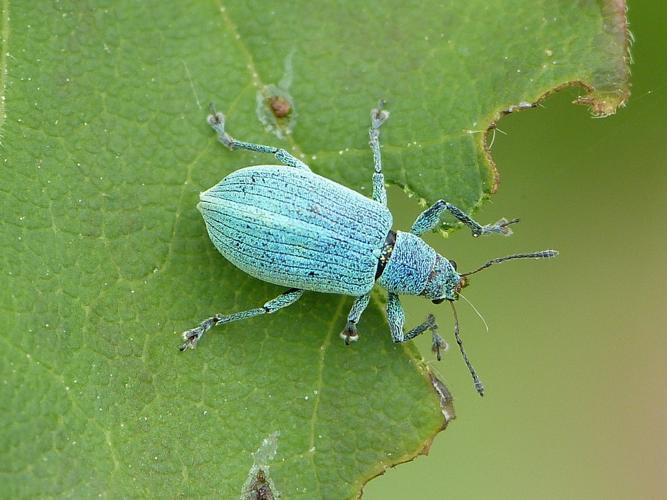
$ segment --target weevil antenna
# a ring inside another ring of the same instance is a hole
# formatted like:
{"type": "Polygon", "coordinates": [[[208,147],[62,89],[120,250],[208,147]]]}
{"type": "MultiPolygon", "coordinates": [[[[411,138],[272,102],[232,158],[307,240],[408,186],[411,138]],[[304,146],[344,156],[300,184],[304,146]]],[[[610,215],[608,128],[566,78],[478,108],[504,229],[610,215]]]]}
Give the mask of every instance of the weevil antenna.
{"type": "Polygon", "coordinates": [[[531,258],[536,259],[552,258],[558,256],[559,252],[555,250],[545,250],[541,251],[528,253],[515,254],[503,257],[491,259],[481,266],[473,271],[461,274],[461,276],[469,276],[485,269],[495,264],[498,264],[509,260],[522,259],[527,259],[531,258]]]}
{"type": "Polygon", "coordinates": [[[471,307],[481,320],[483,323],[485,327],[487,334],[489,331],[489,327],[485,319],[480,312],[474,305],[473,303],[460,293],[459,292],[459,297],[463,298],[471,307]]]}
{"type": "Polygon", "coordinates": [[[474,368],[469,360],[464,348],[462,339],[460,335],[458,318],[454,304],[451,300],[450,303],[453,312],[454,318],[454,332],[456,340],[465,363],[473,379],[474,384],[475,388],[480,395],[480,396],[484,396],[484,386],[482,382],[478,376],[474,368]]]}

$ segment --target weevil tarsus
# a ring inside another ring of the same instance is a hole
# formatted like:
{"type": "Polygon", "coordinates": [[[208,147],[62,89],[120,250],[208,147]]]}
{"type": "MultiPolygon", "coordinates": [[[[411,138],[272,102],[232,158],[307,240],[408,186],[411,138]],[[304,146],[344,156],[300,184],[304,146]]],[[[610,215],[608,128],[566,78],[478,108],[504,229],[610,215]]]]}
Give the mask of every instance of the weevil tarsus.
{"type": "Polygon", "coordinates": [[[179,350],[182,352],[188,349],[194,349],[199,341],[205,333],[218,324],[218,314],[205,320],[195,327],[182,333],[182,335],[184,342],[180,345],[179,350]]]}
{"type": "Polygon", "coordinates": [[[340,335],[347,345],[358,340],[359,336],[356,326],[362,314],[368,305],[372,294],[368,293],[362,296],[356,297],[348,315],[346,326],[340,335]]]}
{"type": "Polygon", "coordinates": [[[310,168],[303,162],[282,148],[241,141],[235,139],[225,131],[225,118],[223,113],[217,112],[212,109],[212,113],[208,116],[207,121],[210,126],[215,130],[218,135],[218,140],[230,149],[243,149],[254,152],[270,154],[274,155],[284,165],[310,171],[310,168]]]}
{"type": "Polygon", "coordinates": [[[432,338],[431,351],[435,354],[438,361],[442,361],[442,354],[447,351],[449,347],[447,342],[439,335],[438,331],[437,326],[431,330],[432,338]]]}
{"type": "Polygon", "coordinates": [[[459,221],[471,229],[472,233],[475,237],[488,234],[500,234],[509,236],[513,233],[508,226],[519,222],[518,218],[508,220],[503,218],[493,224],[481,225],[464,212],[455,206],[441,199],[420,214],[414,223],[411,229],[412,233],[418,236],[435,229],[440,225],[442,215],[447,211],[459,221]]]}
{"type": "Polygon", "coordinates": [[[369,142],[373,155],[374,164],[373,185],[372,199],[386,206],[387,200],[386,187],[383,174],[381,152],[379,138],[380,132],[379,130],[382,125],[389,117],[389,112],[384,109],[385,101],[381,100],[378,105],[378,108],[371,109],[371,126],[369,130],[369,142]]]}
{"type": "Polygon", "coordinates": [[[212,317],[205,320],[196,327],[186,331],[182,334],[184,341],[179,349],[182,351],[189,349],[194,349],[205,333],[215,326],[251,318],[256,316],[273,313],[280,309],[290,306],[302,297],[304,290],[298,289],[290,289],[271,300],[267,302],[261,307],[230,314],[217,314],[212,317]]]}

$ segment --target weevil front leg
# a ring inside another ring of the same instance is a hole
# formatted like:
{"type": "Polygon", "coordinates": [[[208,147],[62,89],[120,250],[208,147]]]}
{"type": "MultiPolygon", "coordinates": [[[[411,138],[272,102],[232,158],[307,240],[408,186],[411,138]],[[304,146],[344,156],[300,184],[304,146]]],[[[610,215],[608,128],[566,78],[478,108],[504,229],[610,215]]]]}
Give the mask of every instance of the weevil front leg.
{"type": "Polygon", "coordinates": [[[432,314],[429,314],[425,321],[408,332],[404,332],[405,315],[401,304],[398,295],[393,293],[389,293],[387,308],[387,318],[390,328],[392,338],[395,343],[402,343],[413,339],[430,329],[432,336],[432,350],[436,355],[438,360],[441,360],[441,353],[447,350],[448,346],[446,342],[438,333],[438,327],[432,314]]]}
{"type": "Polygon", "coordinates": [[[411,229],[411,233],[420,236],[425,233],[436,228],[440,223],[440,219],[444,212],[448,212],[461,222],[471,229],[473,236],[477,237],[483,235],[494,233],[501,234],[508,236],[512,234],[511,229],[507,226],[519,222],[519,219],[508,220],[504,218],[493,224],[483,226],[477,222],[464,212],[455,206],[443,200],[438,200],[435,204],[420,214],[414,223],[411,229]]]}
{"type": "Polygon", "coordinates": [[[232,322],[246,319],[265,314],[271,314],[294,303],[301,298],[304,292],[302,289],[290,289],[277,297],[267,302],[261,307],[230,314],[217,314],[205,320],[195,328],[185,331],[182,335],[185,342],[179,347],[180,351],[184,351],[188,349],[194,349],[205,333],[215,326],[232,322]]]}
{"type": "Polygon", "coordinates": [[[386,188],[382,168],[382,162],[379,138],[380,130],[381,125],[389,118],[389,112],[383,109],[384,101],[380,101],[378,107],[371,110],[371,126],[369,132],[370,144],[373,155],[374,162],[373,189],[372,199],[386,206],[387,202],[386,188]]]}
{"type": "Polygon", "coordinates": [[[283,149],[270,146],[239,141],[230,136],[225,130],[225,118],[223,113],[215,111],[211,104],[211,113],[207,118],[208,124],[217,132],[219,141],[232,150],[237,149],[244,149],[255,152],[272,154],[283,164],[289,166],[309,171],[311,170],[306,164],[283,149]]]}
{"type": "Polygon", "coordinates": [[[347,346],[352,342],[357,341],[359,337],[356,326],[362,314],[366,308],[368,306],[371,294],[369,293],[356,298],[348,315],[347,323],[345,329],[339,334],[344,341],[347,346]]]}

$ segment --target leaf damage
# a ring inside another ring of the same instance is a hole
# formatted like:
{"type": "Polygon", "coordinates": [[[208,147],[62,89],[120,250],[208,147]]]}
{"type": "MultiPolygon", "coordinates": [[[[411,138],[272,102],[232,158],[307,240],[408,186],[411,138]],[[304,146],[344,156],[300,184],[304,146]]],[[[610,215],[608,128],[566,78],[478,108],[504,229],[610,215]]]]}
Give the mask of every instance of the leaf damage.
{"type": "Polygon", "coordinates": [[[453,403],[454,399],[450,391],[447,387],[426,363],[423,359],[419,362],[419,369],[429,381],[438,399],[441,410],[444,418],[440,427],[424,441],[419,448],[410,453],[398,458],[394,458],[388,463],[380,462],[380,467],[374,471],[360,483],[357,499],[362,498],[364,491],[364,487],[373,479],[382,475],[388,470],[405,463],[410,462],[421,456],[427,456],[429,453],[434,440],[436,436],[447,428],[450,422],[456,418],[456,415],[453,403]]]}
{"type": "MultiPolygon", "coordinates": [[[[603,118],[615,114],[618,109],[624,107],[630,95],[630,67],[632,63],[631,48],[634,38],[629,28],[627,17],[627,6],[625,0],[606,0],[601,3],[604,31],[613,41],[609,50],[613,57],[609,57],[609,61],[615,61],[613,68],[593,72],[589,79],[579,79],[567,81],[546,90],[531,100],[522,100],[515,104],[510,104],[494,112],[485,131],[481,136],[479,145],[482,150],[493,179],[489,194],[496,194],[500,181],[500,174],[491,152],[499,122],[503,117],[516,112],[538,108],[550,96],[564,89],[574,87],[582,88],[586,93],[574,99],[573,104],[588,106],[593,118],[603,118]]],[[[554,54],[549,48],[544,51],[549,57],[554,54]]]]}
{"type": "Polygon", "coordinates": [[[263,125],[266,131],[271,133],[281,140],[292,133],[297,123],[297,112],[294,100],[289,91],[293,78],[293,65],[292,61],[294,53],[293,49],[287,56],[284,61],[284,74],[280,81],[277,85],[272,84],[262,85],[257,89],[256,96],[256,113],[257,117],[263,125]]]}
{"type": "Polygon", "coordinates": [[[280,433],[277,431],[264,438],[258,449],[253,455],[253,464],[250,469],[247,477],[242,489],[240,500],[271,500],[280,498],[280,494],[277,489],[270,475],[270,468],[269,463],[274,459],[277,452],[277,441],[280,433]]]}
{"type": "Polygon", "coordinates": [[[447,387],[436,375],[433,371],[429,371],[429,377],[434,390],[438,396],[440,405],[445,421],[445,428],[449,422],[456,418],[453,402],[454,399],[451,393],[447,387]]]}

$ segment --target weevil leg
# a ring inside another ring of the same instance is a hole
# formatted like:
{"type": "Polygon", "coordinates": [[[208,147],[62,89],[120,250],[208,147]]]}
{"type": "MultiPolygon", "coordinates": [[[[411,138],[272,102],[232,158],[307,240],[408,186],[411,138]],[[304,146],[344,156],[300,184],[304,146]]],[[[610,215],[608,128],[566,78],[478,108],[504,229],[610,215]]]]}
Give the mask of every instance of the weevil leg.
{"type": "Polygon", "coordinates": [[[386,188],[382,168],[382,162],[379,138],[381,125],[389,118],[389,112],[383,109],[384,105],[384,101],[380,101],[378,107],[371,110],[371,126],[369,130],[370,144],[373,155],[374,163],[373,186],[373,192],[372,196],[374,200],[386,206],[387,202],[386,188]]]}
{"type": "Polygon", "coordinates": [[[356,326],[362,314],[366,308],[368,306],[371,294],[370,293],[357,297],[356,298],[348,315],[346,327],[340,334],[344,341],[347,346],[352,342],[357,341],[359,337],[356,326]]]}
{"type": "Polygon", "coordinates": [[[473,236],[479,236],[494,233],[501,234],[508,236],[512,234],[511,229],[507,226],[519,222],[519,219],[508,220],[504,218],[493,224],[481,225],[464,212],[455,206],[443,200],[439,200],[420,214],[414,223],[411,229],[411,233],[419,236],[438,227],[440,223],[440,219],[444,212],[448,212],[461,222],[471,229],[473,236]]]}
{"type": "Polygon", "coordinates": [[[195,328],[185,331],[182,335],[184,342],[179,348],[182,352],[188,349],[194,349],[205,333],[215,326],[232,322],[246,319],[265,314],[271,314],[294,303],[301,298],[304,292],[302,289],[290,289],[273,299],[267,302],[261,307],[230,314],[217,314],[205,320],[195,328]]]}
{"type": "Polygon", "coordinates": [[[429,314],[425,321],[409,331],[404,333],[405,315],[398,295],[390,292],[387,307],[387,318],[390,328],[392,338],[395,343],[402,343],[413,339],[419,335],[427,331],[431,331],[432,337],[432,349],[439,361],[441,358],[441,353],[447,350],[448,346],[447,344],[438,333],[438,327],[432,314],[429,314]]]}
{"type": "Polygon", "coordinates": [[[207,118],[208,124],[217,132],[219,141],[230,149],[244,149],[255,152],[271,154],[275,156],[279,161],[285,165],[309,171],[311,170],[306,164],[283,149],[270,146],[240,141],[230,136],[225,130],[225,118],[222,112],[217,112],[211,105],[211,113],[207,118]]]}

